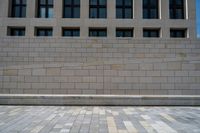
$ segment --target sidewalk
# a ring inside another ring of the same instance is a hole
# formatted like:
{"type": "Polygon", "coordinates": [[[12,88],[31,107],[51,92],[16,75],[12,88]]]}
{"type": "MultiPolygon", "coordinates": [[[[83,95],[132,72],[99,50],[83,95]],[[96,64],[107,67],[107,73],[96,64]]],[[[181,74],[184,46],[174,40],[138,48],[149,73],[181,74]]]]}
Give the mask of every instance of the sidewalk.
{"type": "Polygon", "coordinates": [[[182,133],[200,133],[200,107],[138,107],[104,106],[0,106],[0,132],[3,133],[68,133],[66,132],[75,133],[113,133],[157,133],[155,132],[164,133],[173,133],[177,132],[182,133]]]}

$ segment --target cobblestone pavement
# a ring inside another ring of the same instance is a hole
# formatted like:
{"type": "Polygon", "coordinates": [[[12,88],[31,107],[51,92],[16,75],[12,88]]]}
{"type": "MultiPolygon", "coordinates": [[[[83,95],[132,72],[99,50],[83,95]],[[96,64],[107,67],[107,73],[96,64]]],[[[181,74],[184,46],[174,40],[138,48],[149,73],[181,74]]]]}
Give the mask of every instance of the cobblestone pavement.
{"type": "Polygon", "coordinates": [[[157,132],[162,133],[173,133],[177,132],[182,133],[200,133],[200,107],[114,107],[106,106],[108,107],[100,106],[93,107],[91,106],[75,106],[77,107],[69,106],[0,106],[0,132],[3,133],[69,133],[67,132],[74,133],[109,133],[153,133],[157,132]]]}

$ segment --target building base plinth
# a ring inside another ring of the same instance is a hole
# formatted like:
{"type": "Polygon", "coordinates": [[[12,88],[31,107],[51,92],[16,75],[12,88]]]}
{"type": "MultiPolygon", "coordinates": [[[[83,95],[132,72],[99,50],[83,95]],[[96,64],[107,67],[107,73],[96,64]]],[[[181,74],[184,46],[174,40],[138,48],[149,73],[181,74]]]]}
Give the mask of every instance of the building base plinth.
{"type": "Polygon", "coordinates": [[[200,96],[198,95],[194,96],[188,95],[169,95],[171,96],[161,95],[162,96],[154,95],[124,95],[36,95],[16,94],[1,94],[0,97],[0,104],[3,105],[47,105],[51,106],[53,105],[60,106],[67,105],[74,106],[78,105],[93,106],[97,105],[108,106],[196,106],[200,105],[200,96]]]}

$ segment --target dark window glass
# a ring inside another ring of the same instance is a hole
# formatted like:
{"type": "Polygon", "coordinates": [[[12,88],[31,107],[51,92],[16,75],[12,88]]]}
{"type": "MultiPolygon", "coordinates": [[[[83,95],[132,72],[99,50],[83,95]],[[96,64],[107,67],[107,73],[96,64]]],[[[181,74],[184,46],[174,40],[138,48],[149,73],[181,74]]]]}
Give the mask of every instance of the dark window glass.
{"type": "Polygon", "coordinates": [[[72,36],[76,37],[80,36],[80,29],[63,29],[63,36],[74,37],[72,36]]]}
{"type": "Polygon", "coordinates": [[[63,18],[80,18],[80,0],[64,0],[64,2],[63,7],[64,5],[63,9],[64,7],[63,14],[63,18]]]}
{"type": "Polygon", "coordinates": [[[26,0],[12,0],[11,3],[12,3],[11,10],[11,17],[21,17],[22,18],[26,16],[26,0]]]}
{"type": "Polygon", "coordinates": [[[133,0],[116,0],[116,18],[132,18],[133,16],[133,0]]]}
{"type": "Polygon", "coordinates": [[[36,36],[52,36],[52,28],[36,28],[36,36]]]}
{"type": "Polygon", "coordinates": [[[184,19],[184,0],[170,0],[169,6],[170,10],[170,18],[173,19],[184,19]]]}
{"type": "Polygon", "coordinates": [[[107,18],[107,0],[90,0],[90,4],[89,15],[90,18],[107,18]]]}
{"type": "Polygon", "coordinates": [[[53,16],[53,0],[38,0],[38,17],[41,18],[52,18],[53,16]]]}
{"type": "Polygon", "coordinates": [[[144,29],[143,32],[143,37],[159,37],[160,36],[159,29],[144,29]]]}
{"type": "Polygon", "coordinates": [[[133,37],[133,29],[116,29],[116,37],[133,37]]]}
{"type": "Polygon", "coordinates": [[[25,28],[24,27],[20,27],[18,28],[8,28],[8,35],[11,36],[25,36],[25,28]]]}
{"type": "Polygon", "coordinates": [[[143,18],[146,19],[158,19],[159,9],[159,4],[158,0],[143,0],[143,18]]]}
{"type": "Polygon", "coordinates": [[[105,29],[89,29],[89,36],[92,37],[106,37],[107,35],[107,30],[105,29]]]}
{"type": "Polygon", "coordinates": [[[170,37],[175,38],[185,38],[186,36],[186,30],[184,29],[171,29],[170,32],[170,37]]]}

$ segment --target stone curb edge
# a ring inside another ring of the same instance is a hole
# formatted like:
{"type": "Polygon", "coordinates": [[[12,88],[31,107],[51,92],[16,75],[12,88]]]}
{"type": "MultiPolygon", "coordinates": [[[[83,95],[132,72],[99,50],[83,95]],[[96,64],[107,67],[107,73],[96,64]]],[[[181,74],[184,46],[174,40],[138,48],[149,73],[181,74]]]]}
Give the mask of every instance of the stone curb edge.
{"type": "Polygon", "coordinates": [[[0,94],[0,105],[35,105],[39,106],[43,105],[48,106],[61,106],[65,105],[76,106],[97,106],[95,105],[102,106],[200,106],[200,95],[148,95],[43,95],[15,94],[0,94]]]}

